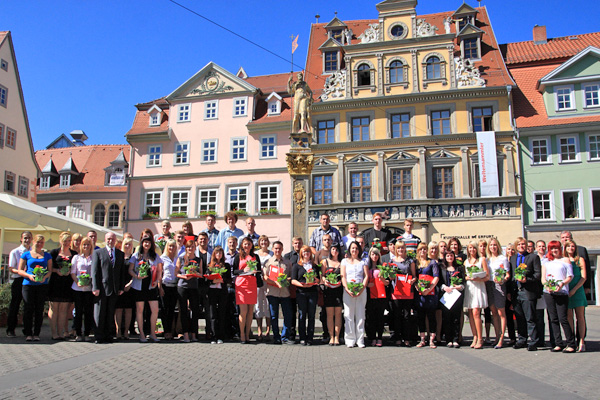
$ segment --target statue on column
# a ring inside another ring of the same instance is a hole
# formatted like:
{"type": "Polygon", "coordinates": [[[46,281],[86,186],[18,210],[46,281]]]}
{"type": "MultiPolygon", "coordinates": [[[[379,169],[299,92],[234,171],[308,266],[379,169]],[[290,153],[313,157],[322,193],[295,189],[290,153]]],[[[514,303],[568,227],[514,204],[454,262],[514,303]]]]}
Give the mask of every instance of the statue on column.
{"type": "Polygon", "coordinates": [[[312,125],[310,113],[310,108],[313,102],[313,92],[303,78],[303,73],[299,72],[297,76],[298,79],[295,83],[292,76],[289,77],[287,86],[289,94],[294,96],[293,122],[292,125],[292,133],[312,133],[312,125]]]}

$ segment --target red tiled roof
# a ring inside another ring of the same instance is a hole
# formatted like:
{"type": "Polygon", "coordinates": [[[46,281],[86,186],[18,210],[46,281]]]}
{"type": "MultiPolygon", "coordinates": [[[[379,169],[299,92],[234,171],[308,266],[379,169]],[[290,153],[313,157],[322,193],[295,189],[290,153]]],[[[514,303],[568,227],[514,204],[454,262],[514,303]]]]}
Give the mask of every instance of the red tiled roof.
{"type": "Polygon", "coordinates": [[[505,60],[508,65],[537,61],[564,59],[571,57],[588,47],[592,46],[600,48],[600,32],[594,32],[585,34],[554,38],[548,39],[546,44],[536,44],[532,41],[509,43],[505,45],[505,60]]]}
{"type": "Polygon", "coordinates": [[[163,96],[162,98],[148,102],[142,103],[136,105],[137,109],[131,129],[126,134],[126,136],[164,132],[168,130],[169,122],[169,105],[163,96]],[[146,112],[155,104],[162,109],[161,122],[159,126],[150,126],[149,114],[146,112]]]}
{"type": "Polygon", "coordinates": [[[591,116],[559,117],[549,119],[547,115],[542,94],[536,89],[538,81],[543,77],[558,67],[563,63],[557,62],[549,65],[536,65],[525,67],[514,67],[509,69],[518,87],[513,91],[514,112],[518,128],[523,128],[541,126],[549,126],[600,121],[600,115],[591,116]]]}
{"type": "MultiPolygon", "coordinates": [[[[477,7],[477,27],[484,31],[482,39],[482,60],[476,62],[476,66],[484,65],[481,77],[486,80],[486,87],[513,85],[514,83],[506,68],[485,7],[477,7]]],[[[319,47],[328,39],[325,27],[326,23],[320,23],[312,25],[306,67],[306,80],[317,98],[322,92],[326,76],[321,75],[322,71],[322,55],[319,47]]],[[[438,28],[438,34],[444,34],[444,19],[452,15],[454,11],[444,12],[417,16],[418,19],[422,19],[438,28]]],[[[378,20],[367,20],[344,21],[354,33],[352,43],[358,43],[358,37],[367,29],[369,24],[377,23],[378,20]]],[[[455,56],[460,55],[460,44],[455,39],[455,56]]],[[[451,24],[451,33],[455,33],[455,24],[451,24]]]]}
{"type": "MultiPolygon", "coordinates": [[[[245,79],[245,81],[260,89],[263,95],[262,97],[258,99],[256,104],[254,120],[249,123],[251,125],[287,121],[291,121],[291,99],[287,91],[287,83],[290,73],[275,74],[249,77],[245,79]],[[280,115],[268,116],[268,105],[265,99],[274,91],[282,97],[282,104],[280,115]]],[[[297,72],[293,72],[294,80],[297,72]]]]}
{"type": "Polygon", "coordinates": [[[121,151],[124,153],[125,160],[129,162],[130,149],[130,145],[91,145],[87,146],[83,146],[41,150],[35,153],[36,160],[41,170],[47,164],[51,156],[54,165],[59,172],[71,156],[73,163],[79,173],[79,176],[73,177],[69,188],[60,188],[57,183],[49,189],[45,189],[41,190],[37,184],[37,190],[38,196],[47,193],[78,192],[126,192],[126,186],[105,186],[105,173],[104,168],[110,166],[110,163],[115,160],[121,151]]]}
{"type": "MultiPolygon", "coordinates": [[[[287,92],[287,81],[291,73],[279,73],[281,74],[276,74],[257,76],[249,77],[244,80],[262,91],[264,95],[268,95],[273,92],[282,93],[287,92]]],[[[292,73],[297,75],[297,72],[292,73]]]]}

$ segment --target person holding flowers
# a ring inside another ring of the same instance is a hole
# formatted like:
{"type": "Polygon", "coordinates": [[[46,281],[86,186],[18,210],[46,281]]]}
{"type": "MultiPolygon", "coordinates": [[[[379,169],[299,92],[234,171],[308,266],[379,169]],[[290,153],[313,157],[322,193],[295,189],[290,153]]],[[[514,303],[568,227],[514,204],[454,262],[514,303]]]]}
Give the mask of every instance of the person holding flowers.
{"type": "Polygon", "coordinates": [[[183,341],[188,344],[190,341],[197,342],[199,310],[199,294],[198,290],[199,280],[203,275],[204,271],[204,266],[201,258],[195,256],[196,248],[195,240],[189,240],[185,241],[185,253],[177,259],[175,274],[179,278],[177,290],[178,291],[179,309],[183,334],[183,341]]]}
{"type": "Polygon", "coordinates": [[[300,250],[300,259],[292,266],[292,279],[291,283],[296,287],[296,298],[298,309],[298,321],[299,343],[308,346],[312,345],[314,334],[315,316],[318,297],[318,287],[320,271],[316,267],[313,262],[313,254],[309,246],[304,245],[300,250]]]}
{"type": "Polygon", "coordinates": [[[387,297],[387,286],[389,286],[391,279],[395,279],[395,269],[387,263],[382,263],[380,250],[376,247],[371,247],[369,252],[368,273],[369,278],[368,289],[368,297],[366,305],[366,328],[367,336],[371,341],[371,346],[382,347],[383,342],[384,320],[385,309],[388,302],[387,297]]]}
{"type": "Polygon", "coordinates": [[[391,294],[391,303],[393,327],[396,344],[401,346],[410,347],[410,338],[416,334],[416,328],[412,313],[414,302],[414,295],[412,288],[416,280],[415,260],[407,255],[407,246],[402,240],[398,240],[395,244],[396,253],[395,251],[394,263],[396,267],[396,277],[393,281],[393,290],[391,294]]]}
{"type": "Polygon", "coordinates": [[[154,234],[154,241],[156,245],[159,249],[162,255],[166,247],[167,242],[169,239],[173,239],[174,235],[171,231],[171,223],[167,220],[163,220],[161,226],[161,233],[154,234]]]}
{"type": "Polygon", "coordinates": [[[569,285],[573,278],[574,274],[570,263],[563,259],[562,245],[559,241],[553,240],[548,243],[548,249],[547,260],[542,264],[541,281],[544,287],[543,292],[543,296],[546,304],[550,322],[552,326],[552,333],[555,345],[550,351],[554,352],[562,351],[566,353],[574,353],[576,350],[576,339],[568,319],[569,285]],[[561,325],[566,339],[563,341],[561,333],[561,325]]]}
{"type": "Polygon", "coordinates": [[[50,305],[48,313],[53,340],[65,340],[70,339],[68,325],[68,312],[73,299],[73,294],[71,288],[73,282],[71,276],[72,257],[77,254],[77,251],[71,249],[71,232],[62,232],[59,237],[60,247],[51,251],[50,253],[53,263],[52,274],[49,285],[49,295],[50,305]]]}
{"type": "Polygon", "coordinates": [[[124,339],[129,341],[129,330],[131,323],[133,311],[135,307],[135,300],[133,297],[133,292],[130,290],[132,282],[132,278],[129,274],[128,268],[131,257],[133,254],[133,237],[124,237],[121,247],[124,255],[124,264],[128,267],[123,269],[122,280],[124,284],[124,291],[118,298],[115,307],[115,316],[116,334],[117,340],[124,339]]]}
{"type": "Polygon", "coordinates": [[[173,339],[173,322],[175,313],[175,309],[178,301],[178,294],[177,290],[178,278],[175,271],[176,270],[177,254],[178,254],[177,243],[174,239],[168,239],[165,244],[165,248],[161,258],[163,265],[162,283],[163,293],[162,299],[163,301],[161,320],[163,324],[164,333],[164,337],[167,341],[173,339]]]}
{"type": "Polygon", "coordinates": [[[565,257],[572,266],[573,274],[573,278],[569,285],[569,301],[568,305],[569,311],[568,315],[570,324],[574,332],[576,332],[579,340],[578,352],[585,352],[585,343],[584,341],[587,329],[585,315],[585,309],[587,306],[587,301],[583,285],[587,279],[587,272],[584,257],[579,256],[577,243],[569,239],[565,243],[565,248],[564,253],[565,257]],[[573,309],[576,316],[576,327],[574,326],[573,309]]]}
{"type": "Polygon", "coordinates": [[[33,245],[30,250],[23,253],[20,260],[18,274],[24,278],[23,282],[22,291],[24,302],[24,313],[23,317],[24,333],[26,337],[26,341],[40,341],[39,337],[43,320],[44,305],[48,294],[48,283],[51,275],[52,263],[52,256],[47,252],[43,251],[45,240],[44,236],[39,234],[34,237],[33,245]]]}
{"type": "Polygon", "coordinates": [[[369,282],[369,274],[367,264],[362,261],[362,249],[357,241],[350,244],[348,252],[349,256],[341,261],[341,272],[342,284],[345,288],[343,295],[345,326],[345,333],[344,337],[346,346],[349,348],[356,346],[364,348],[365,309],[367,297],[365,290],[369,282]]]}
{"type": "Polygon", "coordinates": [[[210,330],[214,335],[211,339],[211,344],[222,344],[226,336],[227,310],[228,291],[227,284],[231,282],[231,278],[230,265],[225,262],[225,254],[222,247],[218,246],[213,249],[207,273],[210,283],[208,292],[209,306],[209,314],[210,330]]]}
{"type": "Polygon", "coordinates": [[[327,315],[327,327],[329,331],[329,335],[330,339],[329,346],[339,346],[339,338],[342,326],[343,289],[341,281],[341,272],[340,265],[342,254],[339,243],[331,246],[329,258],[322,260],[321,273],[321,278],[323,287],[324,305],[327,315]]]}
{"type": "Polygon", "coordinates": [[[460,348],[459,340],[461,327],[460,320],[463,308],[464,297],[462,293],[464,289],[465,276],[464,267],[459,265],[456,261],[456,255],[451,251],[446,251],[443,255],[443,259],[440,265],[440,271],[441,289],[446,293],[451,294],[456,291],[460,292],[460,297],[455,301],[453,305],[449,308],[444,305],[442,308],[443,327],[447,345],[447,347],[460,348]]]}
{"type": "Polygon", "coordinates": [[[420,342],[416,345],[420,348],[426,346],[426,336],[429,333],[429,344],[430,348],[435,348],[438,346],[435,344],[436,334],[433,330],[437,327],[436,316],[436,312],[438,300],[436,293],[437,286],[439,279],[439,267],[436,259],[431,261],[428,257],[428,245],[424,243],[420,243],[417,247],[416,273],[418,274],[417,289],[417,295],[415,299],[415,311],[417,318],[417,322],[420,334],[420,342]],[[429,331],[428,333],[427,329],[426,318],[429,324],[429,331]]]}
{"type": "Polygon", "coordinates": [[[467,258],[464,263],[466,274],[466,283],[464,305],[467,309],[467,313],[473,336],[473,340],[470,346],[472,348],[479,349],[483,349],[483,329],[481,315],[481,311],[488,306],[488,302],[485,284],[489,279],[489,272],[485,256],[479,254],[477,241],[470,241],[467,246],[467,258]]]}
{"type": "Polygon", "coordinates": [[[145,302],[148,302],[150,309],[150,328],[149,337],[151,342],[158,342],[156,335],[156,324],[158,316],[158,304],[159,296],[164,294],[162,287],[162,268],[163,264],[161,258],[156,254],[153,236],[143,236],[139,250],[131,258],[129,264],[129,273],[133,279],[131,287],[134,291],[134,295],[136,302],[136,317],[139,333],[139,341],[143,343],[147,342],[144,330],[144,308],[145,302]]]}
{"type": "Polygon", "coordinates": [[[75,312],[73,324],[76,334],[76,341],[83,342],[94,330],[94,317],[93,313],[94,301],[94,297],[92,293],[91,280],[92,250],[92,240],[86,237],[81,240],[80,252],[72,258],[70,274],[75,305],[75,312]],[[82,319],[85,324],[82,332],[82,319]]]}
{"type": "Polygon", "coordinates": [[[240,243],[238,255],[234,259],[232,271],[235,277],[236,303],[239,307],[239,316],[240,340],[242,344],[248,344],[250,336],[254,308],[257,302],[257,292],[259,281],[263,284],[262,277],[256,276],[262,272],[259,258],[254,252],[254,243],[250,237],[244,237],[240,243]]]}
{"type": "MultiPolygon", "coordinates": [[[[255,317],[257,322],[258,332],[258,340],[260,341],[268,339],[270,332],[270,313],[269,304],[267,300],[266,289],[268,289],[264,286],[257,288],[257,303],[255,307],[255,317]],[[263,319],[265,323],[265,329],[263,333],[263,319]]],[[[258,242],[259,248],[257,252],[261,265],[262,265],[273,256],[273,252],[269,250],[270,241],[266,235],[259,235],[258,242]]]]}
{"type": "Polygon", "coordinates": [[[283,244],[279,241],[274,241],[272,248],[274,255],[265,262],[263,266],[263,277],[266,284],[266,292],[267,298],[270,308],[271,326],[274,340],[274,344],[285,344],[289,343],[289,337],[294,316],[292,311],[289,288],[291,277],[291,263],[283,257],[283,244]],[[284,325],[280,335],[279,327],[279,308],[280,304],[283,316],[284,325]]]}
{"type": "Polygon", "coordinates": [[[496,339],[495,349],[502,348],[503,344],[504,332],[506,331],[507,319],[505,310],[506,302],[506,284],[510,279],[510,267],[508,259],[501,253],[501,246],[497,238],[491,238],[487,247],[488,265],[490,278],[486,283],[486,291],[488,298],[488,304],[492,314],[496,339]]]}

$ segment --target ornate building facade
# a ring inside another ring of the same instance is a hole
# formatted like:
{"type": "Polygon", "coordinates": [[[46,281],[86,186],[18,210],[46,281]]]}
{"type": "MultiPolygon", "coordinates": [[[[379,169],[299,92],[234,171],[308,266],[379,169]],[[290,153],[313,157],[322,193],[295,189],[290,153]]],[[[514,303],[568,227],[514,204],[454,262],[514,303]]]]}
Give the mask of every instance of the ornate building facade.
{"type": "Polygon", "coordinates": [[[369,226],[373,213],[383,211],[387,227],[396,227],[399,233],[406,217],[415,219],[417,234],[424,240],[445,240],[453,236],[466,240],[495,237],[505,243],[522,234],[520,192],[518,184],[515,133],[511,120],[512,90],[514,83],[505,66],[485,7],[473,8],[464,3],[455,11],[426,15],[417,15],[415,0],[388,0],[377,4],[379,18],[375,20],[342,21],[336,17],[331,22],[312,24],[306,68],[306,80],[318,98],[312,108],[314,165],[310,181],[309,226],[318,226],[318,213],[329,212],[333,224],[343,228],[354,220],[362,229],[369,226]]]}

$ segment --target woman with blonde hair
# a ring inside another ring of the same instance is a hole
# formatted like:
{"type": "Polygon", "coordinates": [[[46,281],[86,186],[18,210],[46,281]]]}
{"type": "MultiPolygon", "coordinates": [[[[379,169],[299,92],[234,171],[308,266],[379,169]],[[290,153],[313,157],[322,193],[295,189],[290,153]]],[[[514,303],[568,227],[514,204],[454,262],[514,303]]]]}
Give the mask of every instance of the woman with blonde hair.
{"type": "MultiPolygon", "coordinates": [[[[115,314],[116,332],[117,340],[123,339],[125,340],[129,340],[129,328],[131,324],[132,317],[135,306],[135,300],[133,297],[133,293],[130,289],[132,281],[132,278],[129,274],[128,268],[123,268],[122,280],[126,283],[124,286],[124,291],[122,295],[118,296],[117,302],[115,308],[115,314]]],[[[124,265],[129,266],[129,262],[133,253],[133,237],[125,237],[122,242],[122,250],[124,254],[124,265]]]]}
{"type": "Polygon", "coordinates": [[[465,278],[466,282],[464,305],[467,309],[469,321],[473,336],[471,348],[479,349],[483,349],[483,329],[481,317],[481,312],[488,304],[485,282],[489,279],[489,272],[485,256],[479,254],[477,242],[471,241],[467,246],[467,258],[464,263],[466,274],[465,278]],[[476,267],[481,271],[473,273],[470,273],[468,269],[476,267]]]}
{"type": "Polygon", "coordinates": [[[431,261],[428,257],[428,245],[424,243],[420,243],[417,247],[416,254],[416,273],[419,280],[430,280],[429,285],[425,289],[418,291],[415,304],[415,310],[420,336],[420,341],[416,347],[422,347],[426,346],[426,337],[429,333],[429,346],[434,349],[438,346],[435,344],[436,334],[435,330],[437,326],[436,313],[438,298],[436,294],[437,285],[439,281],[439,267],[436,259],[431,261]],[[428,331],[426,321],[428,321],[429,327],[428,331]]]}
{"type": "Polygon", "coordinates": [[[95,329],[93,312],[94,304],[94,297],[92,293],[91,280],[91,270],[93,247],[91,239],[86,237],[81,240],[79,253],[73,257],[70,273],[75,306],[75,312],[73,325],[76,332],[76,341],[83,342],[95,329]],[[82,321],[83,320],[85,329],[82,332],[82,321]],[[82,276],[88,275],[87,281],[82,276]]]}
{"type": "Polygon", "coordinates": [[[488,304],[492,314],[496,338],[495,349],[502,348],[504,335],[507,324],[507,319],[505,310],[507,289],[506,285],[511,276],[510,271],[510,265],[507,257],[502,254],[502,247],[497,238],[491,238],[487,247],[488,265],[490,278],[486,283],[486,291],[488,298],[488,304]]]}
{"type": "Polygon", "coordinates": [[[585,310],[587,306],[587,301],[584,290],[583,285],[587,278],[586,266],[583,258],[578,255],[576,242],[570,240],[566,240],[564,248],[564,255],[568,260],[572,267],[573,273],[573,278],[569,284],[569,299],[568,306],[569,310],[568,317],[573,332],[576,332],[579,340],[577,352],[585,352],[585,336],[587,329],[586,325],[585,310]],[[573,310],[575,312],[576,318],[576,328],[574,324],[573,310]]]}
{"type": "Polygon", "coordinates": [[[177,242],[173,239],[169,239],[165,242],[164,251],[161,257],[163,265],[163,273],[162,280],[163,294],[162,298],[163,302],[163,307],[161,317],[163,323],[164,333],[164,337],[167,341],[173,339],[173,326],[174,314],[178,299],[178,294],[177,289],[178,279],[176,273],[177,253],[178,255],[177,242]]]}
{"type": "Polygon", "coordinates": [[[80,250],[81,243],[84,236],[79,233],[75,233],[72,235],[71,242],[71,250],[73,250],[77,252],[81,251],[80,250]]]}
{"type": "Polygon", "coordinates": [[[68,324],[68,313],[70,306],[73,301],[73,293],[71,287],[73,283],[71,276],[72,259],[78,252],[71,249],[72,238],[70,232],[62,232],[59,237],[60,247],[49,252],[53,261],[52,276],[49,285],[49,294],[50,306],[48,314],[53,340],[65,340],[70,339],[68,324]]]}
{"type": "MultiPolygon", "coordinates": [[[[257,288],[257,303],[254,311],[258,329],[258,341],[267,340],[270,333],[270,311],[266,293],[266,288],[263,286],[257,288]],[[265,322],[265,329],[263,333],[263,319],[265,322]]],[[[268,236],[262,234],[258,239],[259,250],[256,253],[260,260],[261,265],[264,265],[273,256],[273,252],[268,249],[270,242],[268,236]]]]}

